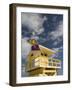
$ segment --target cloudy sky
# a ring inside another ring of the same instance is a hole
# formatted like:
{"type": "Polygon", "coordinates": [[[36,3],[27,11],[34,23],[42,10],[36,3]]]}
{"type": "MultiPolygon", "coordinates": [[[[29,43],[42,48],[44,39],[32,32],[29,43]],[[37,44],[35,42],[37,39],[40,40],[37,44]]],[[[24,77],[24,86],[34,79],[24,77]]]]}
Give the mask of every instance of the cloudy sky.
{"type": "Polygon", "coordinates": [[[22,40],[22,44],[21,42],[22,48],[21,46],[22,52],[22,58],[23,60],[27,58],[26,57],[31,49],[31,45],[29,44],[28,44],[27,40],[31,38],[35,39],[39,42],[38,43],[48,48],[50,48],[56,51],[57,52],[53,57],[63,60],[63,15],[59,14],[44,14],[30,13],[26,13],[22,12],[21,15],[21,25],[22,23],[21,27],[22,26],[21,28],[22,32],[21,30],[22,40]]]}
{"type": "MultiPolygon", "coordinates": [[[[22,29],[22,40],[23,42],[21,43],[26,43],[25,47],[26,49],[26,46],[29,47],[30,50],[29,44],[28,46],[27,46],[27,42],[26,41],[31,38],[35,38],[38,42],[40,44],[47,47],[55,50],[56,51],[60,50],[61,48],[62,50],[63,44],[63,15],[53,14],[41,14],[27,13],[22,13],[21,15],[22,29]]],[[[23,44],[22,47],[23,48],[22,51],[24,49],[23,44]]]]}

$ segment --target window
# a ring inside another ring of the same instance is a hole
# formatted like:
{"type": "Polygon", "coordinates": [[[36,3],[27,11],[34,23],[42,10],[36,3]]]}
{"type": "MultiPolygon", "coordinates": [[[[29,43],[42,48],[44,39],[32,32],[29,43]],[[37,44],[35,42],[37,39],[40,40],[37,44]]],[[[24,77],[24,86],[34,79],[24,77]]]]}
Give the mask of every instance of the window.
{"type": "Polygon", "coordinates": [[[52,66],[52,63],[47,64],[50,66],[52,66]]]}
{"type": "Polygon", "coordinates": [[[47,56],[47,54],[44,55],[47,56]]]}
{"type": "Polygon", "coordinates": [[[54,64],[53,62],[53,66],[56,66],[55,62],[54,64]]]}
{"type": "Polygon", "coordinates": [[[43,56],[43,53],[40,54],[43,56]]]}
{"type": "Polygon", "coordinates": [[[48,59],[49,62],[51,62],[51,59],[48,59]]]}
{"type": "Polygon", "coordinates": [[[57,64],[58,67],[60,67],[60,64],[57,64]]]}
{"type": "Polygon", "coordinates": [[[56,62],[59,63],[58,59],[56,62]]]}
{"type": "Polygon", "coordinates": [[[30,55],[33,56],[33,53],[30,55]]]}
{"type": "Polygon", "coordinates": [[[55,62],[55,60],[52,61],[55,62]]]}

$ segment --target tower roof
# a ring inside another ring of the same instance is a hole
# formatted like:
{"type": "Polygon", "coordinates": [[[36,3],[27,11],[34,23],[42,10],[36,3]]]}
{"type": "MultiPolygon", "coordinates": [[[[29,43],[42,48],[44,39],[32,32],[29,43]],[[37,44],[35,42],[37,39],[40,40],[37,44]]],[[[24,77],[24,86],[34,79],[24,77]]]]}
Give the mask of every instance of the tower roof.
{"type": "Polygon", "coordinates": [[[41,51],[42,52],[43,52],[47,54],[49,55],[47,56],[50,56],[56,53],[56,52],[51,49],[45,47],[41,45],[39,45],[39,47],[41,51]]]}

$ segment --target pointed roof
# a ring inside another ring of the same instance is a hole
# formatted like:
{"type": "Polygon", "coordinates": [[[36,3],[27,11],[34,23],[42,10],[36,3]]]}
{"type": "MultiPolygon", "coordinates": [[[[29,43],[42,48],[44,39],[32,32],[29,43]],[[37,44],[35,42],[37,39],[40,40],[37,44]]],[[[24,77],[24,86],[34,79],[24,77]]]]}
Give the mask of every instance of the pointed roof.
{"type": "Polygon", "coordinates": [[[56,52],[51,49],[45,47],[41,45],[39,45],[39,47],[41,51],[42,52],[48,54],[48,56],[50,56],[56,53],[56,52]]]}

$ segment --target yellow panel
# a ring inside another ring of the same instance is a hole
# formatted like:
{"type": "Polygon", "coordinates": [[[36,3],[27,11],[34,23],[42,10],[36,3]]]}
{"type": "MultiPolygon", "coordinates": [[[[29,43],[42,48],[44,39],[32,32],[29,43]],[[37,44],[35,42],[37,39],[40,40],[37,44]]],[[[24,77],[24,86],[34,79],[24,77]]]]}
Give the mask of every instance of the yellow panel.
{"type": "Polygon", "coordinates": [[[56,74],[56,70],[49,70],[39,69],[35,69],[37,70],[30,71],[29,74],[31,76],[39,76],[37,75],[42,76],[52,76],[56,74]]]}
{"type": "Polygon", "coordinates": [[[31,75],[35,75],[38,74],[43,73],[43,69],[42,68],[38,68],[40,69],[37,69],[29,71],[30,76],[31,75]]]}

